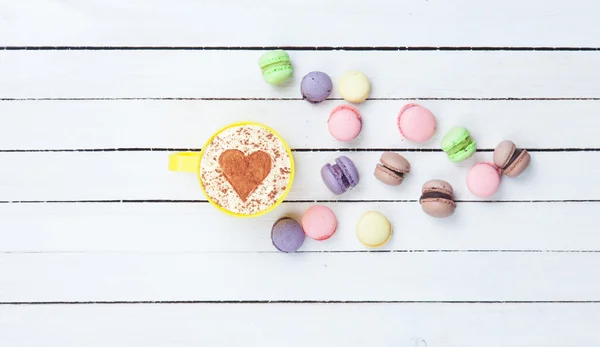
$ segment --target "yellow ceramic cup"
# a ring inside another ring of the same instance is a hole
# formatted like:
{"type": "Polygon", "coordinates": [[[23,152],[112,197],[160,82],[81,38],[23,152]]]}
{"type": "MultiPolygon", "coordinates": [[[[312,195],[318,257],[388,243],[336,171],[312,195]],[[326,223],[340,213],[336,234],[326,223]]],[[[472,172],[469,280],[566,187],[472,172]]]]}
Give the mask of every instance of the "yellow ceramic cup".
{"type": "Polygon", "coordinates": [[[291,149],[282,137],[278,133],[268,126],[254,122],[239,122],[224,127],[220,129],[210,137],[203,147],[201,152],[179,152],[170,155],[168,167],[170,171],[193,173],[197,174],[201,189],[203,193],[211,205],[215,207],[219,210],[231,216],[246,218],[249,217],[257,217],[265,214],[273,210],[281,204],[291,189],[295,173],[295,164],[291,149]],[[284,192],[276,202],[268,208],[253,214],[243,214],[230,211],[217,204],[208,194],[202,181],[200,171],[200,167],[206,148],[210,145],[214,138],[226,130],[235,127],[244,126],[248,125],[260,127],[277,137],[285,149],[290,159],[290,176],[284,192]]]}

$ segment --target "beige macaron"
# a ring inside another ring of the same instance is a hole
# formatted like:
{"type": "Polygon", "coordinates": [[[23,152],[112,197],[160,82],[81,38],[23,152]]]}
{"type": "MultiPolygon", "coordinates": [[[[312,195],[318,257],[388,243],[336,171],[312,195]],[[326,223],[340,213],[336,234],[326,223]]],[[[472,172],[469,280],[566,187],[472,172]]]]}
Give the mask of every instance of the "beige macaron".
{"type": "Polygon", "coordinates": [[[431,180],[424,183],[422,187],[422,194],[419,201],[424,212],[432,217],[441,218],[449,217],[454,214],[456,207],[453,194],[453,188],[448,182],[441,180],[431,180]]]}
{"type": "Polygon", "coordinates": [[[524,149],[518,149],[512,141],[506,140],[498,144],[494,151],[493,158],[494,164],[500,168],[507,177],[517,177],[529,166],[531,158],[529,153],[524,149]]]}
{"type": "Polygon", "coordinates": [[[402,155],[392,152],[384,152],[375,168],[374,175],[378,180],[388,185],[397,186],[402,183],[405,175],[410,172],[410,163],[402,155]]]}

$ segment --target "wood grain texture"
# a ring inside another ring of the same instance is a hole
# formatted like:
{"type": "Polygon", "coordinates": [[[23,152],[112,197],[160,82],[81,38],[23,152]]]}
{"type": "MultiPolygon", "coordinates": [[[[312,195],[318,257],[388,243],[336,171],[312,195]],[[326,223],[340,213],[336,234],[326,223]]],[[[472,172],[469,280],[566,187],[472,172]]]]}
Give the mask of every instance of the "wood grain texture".
{"type": "Polygon", "coordinates": [[[357,139],[347,143],[335,140],[328,132],[327,119],[332,109],[343,101],[332,100],[316,105],[303,101],[158,101],[154,100],[118,101],[26,101],[0,102],[0,120],[11,125],[0,128],[0,149],[5,150],[78,149],[101,149],[136,148],[147,149],[182,148],[199,149],[216,130],[230,123],[250,120],[267,124],[278,131],[293,149],[322,148],[358,148],[439,149],[442,137],[453,126],[463,124],[467,126],[480,149],[493,149],[502,139],[511,139],[521,147],[530,149],[593,148],[600,148],[596,127],[600,101],[491,101],[375,100],[360,105],[363,123],[362,131],[357,139]],[[435,136],[424,145],[404,140],[396,126],[398,113],[403,104],[417,102],[431,109],[437,117],[438,127],[435,136]],[[48,129],[52,129],[51,136],[47,136],[48,129]]]}
{"type": "MultiPolygon", "coordinates": [[[[415,52],[339,51],[327,52],[301,51],[289,53],[294,65],[295,77],[287,86],[274,87],[264,82],[257,64],[261,51],[91,51],[0,51],[0,75],[5,76],[0,88],[0,98],[159,98],[166,97],[183,98],[300,98],[299,85],[301,78],[312,70],[325,70],[335,82],[346,70],[355,69],[363,71],[369,78],[373,86],[371,98],[585,98],[600,97],[600,55],[595,52],[522,52],[491,51],[477,52],[462,51],[438,52],[415,52]]],[[[340,97],[335,87],[332,97],[340,97]]]]}
{"type": "Polygon", "coordinates": [[[270,0],[250,4],[242,0],[224,2],[179,0],[167,5],[160,1],[71,1],[31,0],[24,2],[1,2],[0,6],[3,34],[0,40],[1,45],[96,45],[229,46],[297,45],[312,46],[509,46],[600,46],[600,33],[595,16],[597,3],[593,0],[557,1],[534,0],[525,2],[512,0],[489,4],[473,0],[443,1],[379,0],[367,2],[355,0],[320,1],[316,0],[283,3],[270,0]]]}
{"type": "Polygon", "coordinates": [[[596,325],[600,317],[599,304],[401,304],[287,305],[269,304],[264,305],[159,305],[13,306],[1,307],[0,324],[0,341],[4,346],[19,347],[37,345],[38,341],[51,341],[63,347],[96,346],[119,346],[140,347],[177,346],[190,347],[200,345],[208,347],[246,345],[250,342],[257,345],[283,345],[293,347],[312,345],[347,346],[387,346],[410,347],[442,346],[447,347],[480,347],[483,341],[489,347],[519,346],[558,347],[573,345],[594,346],[600,337],[596,325]],[[376,328],[375,332],[368,327],[376,328]]]}

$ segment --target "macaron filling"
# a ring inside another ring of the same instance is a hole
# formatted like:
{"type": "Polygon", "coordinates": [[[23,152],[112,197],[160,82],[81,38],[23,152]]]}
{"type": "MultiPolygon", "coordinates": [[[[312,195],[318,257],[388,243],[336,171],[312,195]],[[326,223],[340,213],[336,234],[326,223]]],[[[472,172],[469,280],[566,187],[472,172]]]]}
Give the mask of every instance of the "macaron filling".
{"type": "Polygon", "coordinates": [[[448,155],[453,155],[461,151],[469,151],[474,144],[473,139],[469,136],[468,135],[465,139],[455,145],[448,151],[447,152],[448,155]]]}
{"type": "Polygon", "coordinates": [[[262,68],[263,74],[268,75],[278,73],[282,71],[293,70],[292,66],[288,62],[280,61],[282,62],[278,62],[265,66],[262,68]]]}
{"type": "Polygon", "coordinates": [[[350,188],[351,184],[348,179],[347,174],[338,164],[330,165],[332,164],[326,164],[328,168],[333,174],[336,179],[345,189],[350,188]]]}
{"type": "Polygon", "coordinates": [[[420,196],[420,201],[426,199],[440,199],[453,200],[451,195],[448,194],[443,192],[437,191],[430,191],[422,194],[421,198],[420,196]]]}
{"type": "Polygon", "coordinates": [[[501,168],[504,169],[505,169],[511,166],[518,158],[521,154],[523,150],[521,149],[515,149],[515,150],[508,162],[501,168]]]}
{"type": "Polygon", "coordinates": [[[382,167],[388,170],[394,174],[400,177],[403,177],[405,173],[405,172],[398,171],[398,170],[384,164],[381,163],[377,165],[381,167],[382,167]]]}

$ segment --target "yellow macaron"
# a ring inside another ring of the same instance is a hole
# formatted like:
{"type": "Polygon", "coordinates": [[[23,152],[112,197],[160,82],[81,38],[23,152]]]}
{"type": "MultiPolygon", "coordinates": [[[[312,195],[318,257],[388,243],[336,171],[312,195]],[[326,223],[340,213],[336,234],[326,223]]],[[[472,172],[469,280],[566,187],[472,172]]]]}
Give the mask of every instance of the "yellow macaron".
{"type": "Polygon", "coordinates": [[[371,92],[371,85],[366,75],[359,71],[351,70],[343,74],[338,81],[338,91],[346,101],[354,103],[361,103],[367,99],[371,92]]]}
{"type": "Polygon", "coordinates": [[[392,227],[388,219],[382,214],[376,211],[368,211],[362,215],[357,224],[356,229],[356,234],[359,240],[364,246],[372,248],[380,247],[387,243],[392,234],[392,227]]]}

